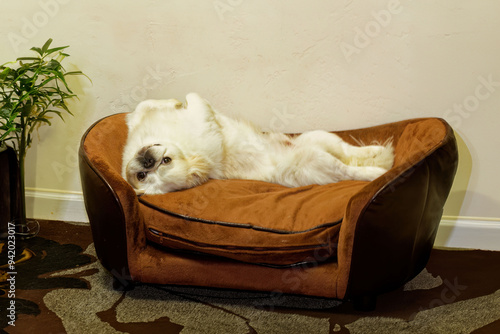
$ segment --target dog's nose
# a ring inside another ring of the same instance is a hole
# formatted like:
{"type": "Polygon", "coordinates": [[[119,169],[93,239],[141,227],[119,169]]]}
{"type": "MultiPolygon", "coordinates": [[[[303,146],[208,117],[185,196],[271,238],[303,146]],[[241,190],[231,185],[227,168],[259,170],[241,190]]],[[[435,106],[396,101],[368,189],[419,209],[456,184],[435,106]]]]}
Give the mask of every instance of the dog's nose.
{"type": "Polygon", "coordinates": [[[143,164],[144,168],[151,168],[154,164],[155,160],[151,158],[152,159],[146,159],[146,157],[143,161],[143,164]]]}
{"type": "Polygon", "coordinates": [[[155,159],[152,153],[148,150],[149,151],[146,151],[143,157],[141,162],[144,167],[148,169],[154,166],[155,162],[155,159]]]}

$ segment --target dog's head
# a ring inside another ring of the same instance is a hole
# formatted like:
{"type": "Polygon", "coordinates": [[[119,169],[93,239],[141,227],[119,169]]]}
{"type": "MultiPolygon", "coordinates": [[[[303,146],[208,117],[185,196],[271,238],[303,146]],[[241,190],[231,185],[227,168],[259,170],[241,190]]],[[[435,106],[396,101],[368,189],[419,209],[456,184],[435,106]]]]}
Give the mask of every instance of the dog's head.
{"type": "Polygon", "coordinates": [[[186,157],[180,149],[173,143],[166,144],[154,144],[142,147],[128,163],[126,167],[126,176],[127,180],[135,189],[137,194],[160,194],[190,188],[203,183],[207,181],[209,166],[204,160],[199,157],[186,157]]]}

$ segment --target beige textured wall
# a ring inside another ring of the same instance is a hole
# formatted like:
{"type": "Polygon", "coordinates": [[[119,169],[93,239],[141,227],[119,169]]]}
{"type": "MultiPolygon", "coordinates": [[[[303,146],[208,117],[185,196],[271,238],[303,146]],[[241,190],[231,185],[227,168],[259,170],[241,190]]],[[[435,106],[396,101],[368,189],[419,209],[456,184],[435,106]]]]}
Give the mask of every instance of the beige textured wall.
{"type": "Polygon", "coordinates": [[[72,82],[81,98],[71,104],[76,117],[39,129],[39,140],[28,153],[27,185],[31,188],[63,193],[80,192],[76,153],[81,135],[95,120],[113,113],[129,111],[142,99],[175,97],[181,99],[188,92],[195,91],[206,97],[222,112],[245,117],[263,127],[287,131],[301,131],[319,128],[331,130],[362,127],[409,118],[432,116],[443,117],[451,123],[460,137],[461,162],[458,176],[445,212],[449,216],[500,218],[500,181],[497,170],[500,159],[498,134],[500,97],[500,2],[493,0],[474,1],[386,0],[373,1],[213,0],[138,1],[134,0],[44,0],[34,1],[2,0],[0,19],[0,63],[24,55],[31,46],[39,46],[50,36],[56,45],[70,45],[67,69],[81,69],[93,79],[93,86],[81,78],[72,82]]]}

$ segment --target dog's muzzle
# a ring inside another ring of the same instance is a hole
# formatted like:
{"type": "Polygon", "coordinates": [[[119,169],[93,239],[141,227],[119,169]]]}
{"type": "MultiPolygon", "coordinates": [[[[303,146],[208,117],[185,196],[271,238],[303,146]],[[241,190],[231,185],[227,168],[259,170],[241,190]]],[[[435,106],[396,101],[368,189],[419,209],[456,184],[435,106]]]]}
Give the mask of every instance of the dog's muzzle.
{"type": "Polygon", "coordinates": [[[163,157],[164,152],[165,154],[165,149],[159,146],[161,145],[158,144],[154,144],[154,145],[147,147],[145,151],[140,153],[136,158],[138,163],[146,169],[150,169],[154,167],[158,162],[160,162],[163,157]]]}

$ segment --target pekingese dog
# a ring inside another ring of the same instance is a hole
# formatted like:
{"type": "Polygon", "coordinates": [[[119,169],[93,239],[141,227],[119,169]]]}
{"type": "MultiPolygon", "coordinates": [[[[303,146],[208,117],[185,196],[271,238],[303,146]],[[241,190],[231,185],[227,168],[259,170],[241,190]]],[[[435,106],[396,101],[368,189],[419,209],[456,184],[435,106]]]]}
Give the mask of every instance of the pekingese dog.
{"type": "Polygon", "coordinates": [[[392,166],[394,158],[392,144],[363,146],[354,146],[345,142],[337,135],[321,130],[308,132],[295,136],[272,132],[264,133],[254,126],[246,122],[231,119],[214,110],[209,103],[193,92],[186,96],[186,105],[175,99],[165,100],[148,100],[141,102],[133,112],[127,115],[128,136],[123,155],[122,175],[133,186],[138,194],[161,194],[189,188],[202,184],[210,179],[245,179],[265,181],[293,187],[315,184],[321,185],[346,180],[362,180],[371,181],[385,173],[392,166]]]}

